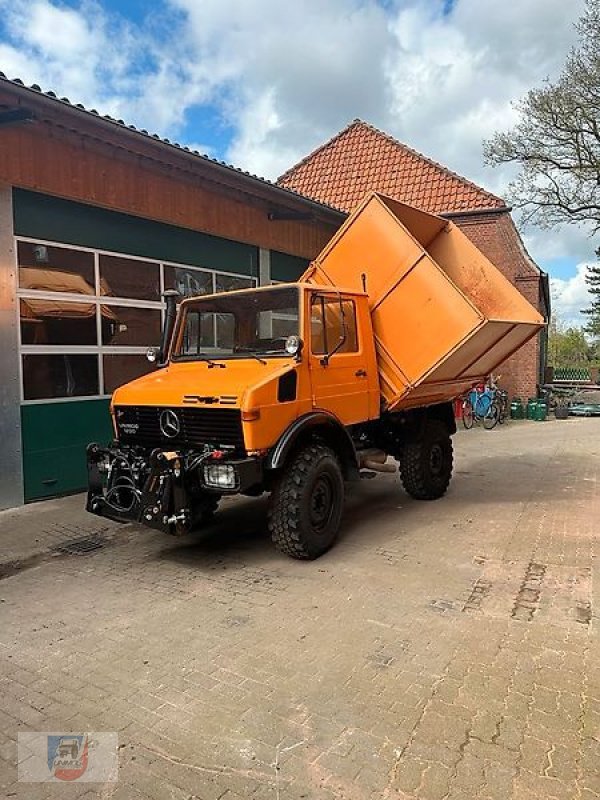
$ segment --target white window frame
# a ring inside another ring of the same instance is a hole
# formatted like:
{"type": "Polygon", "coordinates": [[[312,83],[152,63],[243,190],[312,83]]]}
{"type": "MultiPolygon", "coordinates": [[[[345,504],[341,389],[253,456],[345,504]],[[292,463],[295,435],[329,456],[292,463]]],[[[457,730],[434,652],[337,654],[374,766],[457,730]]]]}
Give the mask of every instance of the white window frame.
{"type": "Polygon", "coordinates": [[[161,301],[144,300],[100,295],[100,256],[115,256],[130,260],[153,264],[159,266],[159,291],[163,293],[165,286],[164,270],[168,267],[211,274],[213,294],[215,293],[217,274],[238,279],[242,278],[250,280],[252,287],[256,287],[258,282],[255,276],[206,267],[153,259],[119,252],[92,248],[67,243],[15,235],[14,244],[15,271],[19,275],[18,242],[92,253],[94,257],[94,295],[88,295],[17,288],[16,319],[19,347],[19,373],[20,401],[22,405],[34,405],[63,402],[79,402],[87,400],[109,399],[112,393],[104,391],[103,355],[136,355],[145,354],[147,346],[103,345],[101,335],[101,305],[107,305],[160,310],[163,324],[165,304],[161,301]],[[95,305],[97,345],[24,345],[21,338],[20,299],[59,300],[95,305]],[[22,355],[46,355],[50,354],[70,355],[83,354],[96,355],[99,393],[92,395],[80,395],[72,397],[53,397],[26,400],[24,394],[22,355]]]}

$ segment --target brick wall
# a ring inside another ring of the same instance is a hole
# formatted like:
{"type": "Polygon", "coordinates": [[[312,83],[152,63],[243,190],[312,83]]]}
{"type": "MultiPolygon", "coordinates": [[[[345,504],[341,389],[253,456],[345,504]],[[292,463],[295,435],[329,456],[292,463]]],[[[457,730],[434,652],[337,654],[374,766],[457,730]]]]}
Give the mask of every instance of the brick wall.
{"type": "MultiPolygon", "coordinates": [[[[459,217],[452,219],[469,238],[501,271],[540,312],[544,313],[541,303],[540,273],[526,252],[509,212],[499,214],[488,214],[459,217]]],[[[540,335],[524,345],[519,351],[498,368],[497,372],[502,376],[498,384],[508,391],[510,397],[516,396],[526,399],[531,396],[535,396],[540,379],[540,335]]]]}

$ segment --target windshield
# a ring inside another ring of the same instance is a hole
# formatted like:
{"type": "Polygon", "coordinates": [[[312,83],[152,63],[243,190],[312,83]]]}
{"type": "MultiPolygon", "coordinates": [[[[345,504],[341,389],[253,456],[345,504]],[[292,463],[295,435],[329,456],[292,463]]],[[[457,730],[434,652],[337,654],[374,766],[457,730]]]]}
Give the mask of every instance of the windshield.
{"type": "Polygon", "coordinates": [[[173,354],[173,359],[224,358],[248,357],[254,354],[258,356],[277,356],[290,355],[284,350],[287,336],[299,334],[299,292],[297,287],[280,287],[272,289],[241,293],[225,293],[203,298],[186,305],[176,338],[173,354]]]}

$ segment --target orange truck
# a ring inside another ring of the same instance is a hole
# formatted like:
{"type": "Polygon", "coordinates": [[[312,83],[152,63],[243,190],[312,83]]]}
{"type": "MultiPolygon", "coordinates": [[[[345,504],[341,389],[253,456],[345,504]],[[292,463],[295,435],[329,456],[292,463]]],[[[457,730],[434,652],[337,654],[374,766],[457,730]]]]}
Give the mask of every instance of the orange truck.
{"type": "Polygon", "coordinates": [[[276,548],[295,558],[314,559],[329,549],[336,538],[343,512],[344,494],[364,474],[398,472],[405,490],[416,500],[434,500],[446,493],[453,470],[452,436],[456,431],[452,400],[483,379],[544,326],[540,315],[453,223],[374,193],[357,208],[298,282],[188,298],[177,305],[177,297],[168,296],[161,345],[148,351],[161,368],[116,390],[111,401],[115,440],[107,449],[93,443],[87,448],[89,483],[87,510],[120,521],[135,521],[177,536],[207,523],[224,495],[270,493],[267,524],[276,548]]]}

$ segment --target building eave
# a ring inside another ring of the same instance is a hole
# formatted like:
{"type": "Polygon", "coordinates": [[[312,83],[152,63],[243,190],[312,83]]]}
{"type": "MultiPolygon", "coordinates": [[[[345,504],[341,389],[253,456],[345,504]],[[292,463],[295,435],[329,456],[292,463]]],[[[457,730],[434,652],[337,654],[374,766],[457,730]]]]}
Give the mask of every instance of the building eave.
{"type": "Polygon", "coordinates": [[[118,139],[121,147],[135,154],[142,147],[154,153],[156,160],[176,166],[184,164],[192,171],[199,173],[208,180],[253,196],[273,205],[273,213],[280,207],[303,213],[305,219],[322,221],[338,227],[347,216],[344,212],[231,165],[208,156],[134,126],[106,115],[101,115],[94,109],[88,109],[80,104],[73,104],[66,98],[58,98],[54,92],[44,92],[36,85],[28,87],[22,81],[9,79],[0,71],[0,89],[14,95],[19,107],[26,107],[30,114],[29,125],[47,114],[52,118],[58,116],[64,125],[84,135],[92,130],[100,138],[118,139]]]}

